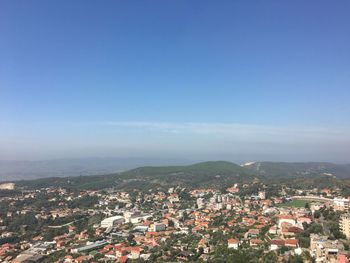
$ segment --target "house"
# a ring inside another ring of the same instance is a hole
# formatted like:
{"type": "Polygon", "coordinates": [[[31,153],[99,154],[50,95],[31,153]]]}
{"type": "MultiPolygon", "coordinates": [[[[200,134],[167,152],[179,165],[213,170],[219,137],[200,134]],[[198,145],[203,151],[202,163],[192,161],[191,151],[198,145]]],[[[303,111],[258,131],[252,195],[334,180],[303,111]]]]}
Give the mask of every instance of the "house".
{"type": "Polygon", "coordinates": [[[77,235],[76,236],[77,239],[80,240],[84,240],[88,239],[88,235],[89,237],[87,230],[85,230],[81,232],[77,235]]]}
{"type": "Polygon", "coordinates": [[[64,263],[70,263],[74,262],[74,258],[70,255],[66,255],[64,258],[64,263]]]}
{"type": "Polygon", "coordinates": [[[295,219],[293,216],[289,215],[279,215],[278,218],[278,227],[281,228],[282,226],[282,224],[287,223],[293,226],[296,224],[295,219]]]}
{"type": "Polygon", "coordinates": [[[290,227],[288,228],[288,232],[296,234],[297,233],[299,233],[303,231],[303,229],[295,226],[290,227]]]}
{"type": "Polygon", "coordinates": [[[275,240],[271,240],[270,243],[270,250],[276,250],[284,246],[285,246],[285,241],[281,239],[273,239],[275,240]]]}
{"type": "Polygon", "coordinates": [[[285,239],[284,242],[285,240],[285,245],[286,247],[290,247],[294,248],[298,247],[298,240],[296,239],[285,239]]]}
{"type": "Polygon", "coordinates": [[[117,247],[116,248],[116,256],[117,258],[121,258],[121,257],[126,255],[127,253],[127,251],[125,247],[123,246],[119,246],[117,247]]]}
{"type": "Polygon", "coordinates": [[[349,203],[350,203],[348,198],[334,198],[333,201],[333,207],[335,211],[345,211],[349,209],[349,203]]]}
{"type": "Polygon", "coordinates": [[[234,186],[226,189],[227,192],[231,193],[235,194],[233,193],[238,193],[239,191],[239,187],[238,189],[237,185],[234,186]]]}
{"type": "Polygon", "coordinates": [[[276,235],[277,233],[277,225],[272,226],[270,227],[268,233],[269,231],[269,235],[270,234],[276,235]]]}
{"type": "Polygon", "coordinates": [[[198,252],[201,247],[203,249],[203,253],[206,254],[208,254],[210,251],[210,246],[208,244],[206,239],[204,238],[202,238],[199,242],[197,246],[198,251],[197,249],[198,252]]]}
{"type": "Polygon", "coordinates": [[[251,245],[249,246],[256,247],[262,245],[264,242],[262,240],[258,239],[251,239],[249,243],[251,245]]]}
{"type": "Polygon", "coordinates": [[[232,239],[228,239],[227,244],[228,242],[228,248],[238,249],[239,241],[237,239],[231,238],[232,239]]]}
{"type": "Polygon", "coordinates": [[[250,229],[246,232],[245,237],[246,238],[250,238],[248,237],[254,238],[259,236],[260,232],[260,230],[258,229],[250,229]]]}
{"type": "Polygon", "coordinates": [[[131,247],[127,250],[130,250],[131,257],[132,259],[136,259],[140,258],[140,256],[142,249],[141,247],[131,247]]]}
{"type": "Polygon", "coordinates": [[[76,258],[75,261],[77,263],[81,263],[89,260],[90,258],[91,260],[91,256],[80,256],[76,258]]]}
{"type": "Polygon", "coordinates": [[[57,248],[61,248],[65,246],[66,243],[65,240],[61,240],[56,242],[56,246],[57,248]]]}

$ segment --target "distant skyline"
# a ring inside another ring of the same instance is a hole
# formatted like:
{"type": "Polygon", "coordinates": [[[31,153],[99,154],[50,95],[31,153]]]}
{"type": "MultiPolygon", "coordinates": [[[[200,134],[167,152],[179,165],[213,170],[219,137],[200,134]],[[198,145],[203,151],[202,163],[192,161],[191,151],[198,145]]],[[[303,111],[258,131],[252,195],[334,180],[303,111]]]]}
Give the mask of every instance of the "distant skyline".
{"type": "Polygon", "coordinates": [[[0,160],[42,160],[62,158],[101,157],[124,157],[181,158],[193,160],[216,160],[327,161],[350,164],[350,30],[349,1],[184,1],[103,1],[17,1],[3,0],[0,4],[0,160]]]}

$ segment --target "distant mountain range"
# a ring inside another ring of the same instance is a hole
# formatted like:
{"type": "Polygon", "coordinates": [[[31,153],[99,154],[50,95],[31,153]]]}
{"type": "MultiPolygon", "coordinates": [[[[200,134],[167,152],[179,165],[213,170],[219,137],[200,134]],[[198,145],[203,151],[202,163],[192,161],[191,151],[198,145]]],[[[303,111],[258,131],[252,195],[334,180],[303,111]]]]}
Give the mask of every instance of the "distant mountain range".
{"type": "Polygon", "coordinates": [[[69,187],[83,189],[100,189],[112,187],[123,189],[132,189],[141,188],[146,189],[156,187],[168,187],[178,185],[196,187],[225,187],[237,183],[251,182],[255,180],[261,180],[267,182],[289,182],[302,184],[307,183],[312,185],[320,181],[324,185],[340,181],[338,179],[350,179],[350,165],[344,165],[328,163],[292,163],[270,162],[257,162],[240,165],[225,161],[209,161],[190,165],[172,166],[145,166],[121,172],[101,175],[81,176],[57,177],[44,178],[33,180],[24,180],[16,182],[17,186],[36,188],[55,186],[69,187]]]}
{"type": "Polygon", "coordinates": [[[0,181],[6,181],[25,180],[52,177],[62,177],[83,176],[107,174],[124,171],[142,166],[158,164],[159,165],[168,165],[189,164],[191,161],[184,160],[145,158],[78,158],[76,159],[64,159],[35,161],[8,161],[0,160],[0,181]]]}

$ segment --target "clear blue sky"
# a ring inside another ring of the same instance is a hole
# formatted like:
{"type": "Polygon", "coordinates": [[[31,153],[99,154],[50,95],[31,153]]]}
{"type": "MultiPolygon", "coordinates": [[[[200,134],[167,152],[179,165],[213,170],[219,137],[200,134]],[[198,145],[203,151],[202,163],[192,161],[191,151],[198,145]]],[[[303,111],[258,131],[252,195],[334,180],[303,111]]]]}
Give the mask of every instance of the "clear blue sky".
{"type": "Polygon", "coordinates": [[[157,156],[241,160],[260,159],[277,160],[323,160],[350,162],[350,32],[349,1],[196,1],[24,1],[2,0],[0,4],[0,146],[0,159],[43,159],[90,156],[157,156]]]}

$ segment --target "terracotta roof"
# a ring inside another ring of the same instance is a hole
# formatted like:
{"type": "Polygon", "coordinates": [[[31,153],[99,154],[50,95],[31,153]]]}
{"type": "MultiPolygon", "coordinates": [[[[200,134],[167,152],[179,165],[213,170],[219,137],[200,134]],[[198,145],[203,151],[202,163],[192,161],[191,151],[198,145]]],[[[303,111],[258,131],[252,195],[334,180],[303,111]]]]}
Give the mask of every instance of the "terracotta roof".
{"type": "Polygon", "coordinates": [[[231,238],[232,239],[228,239],[228,244],[238,244],[239,242],[237,239],[231,238]]]}
{"type": "Polygon", "coordinates": [[[250,244],[254,244],[258,245],[263,243],[263,241],[259,239],[251,239],[250,242],[250,244]]]}
{"type": "Polygon", "coordinates": [[[259,234],[260,232],[260,230],[258,229],[249,229],[248,232],[250,234],[259,234]]]}
{"type": "Polygon", "coordinates": [[[131,247],[129,248],[131,252],[135,252],[140,253],[142,250],[142,248],[138,247],[131,247]]]}
{"type": "Polygon", "coordinates": [[[285,239],[285,245],[288,246],[288,245],[293,246],[297,246],[298,244],[298,240],[296,239],[285,239]]]}
{"type": "Polygon", "coordinates": [[[274,239],[276,240],[272,240],[271,239],[270,244],[273,244],[279,246],[284,246],[285,245],[285,241],[281,239],[274,239]]]}
{"type": "Polygon", "coordinates": [[[297,233],[299,233],[303,231],[304,230],[298,227],[293,226],[288,228],[288,232],[297,233]]]}

